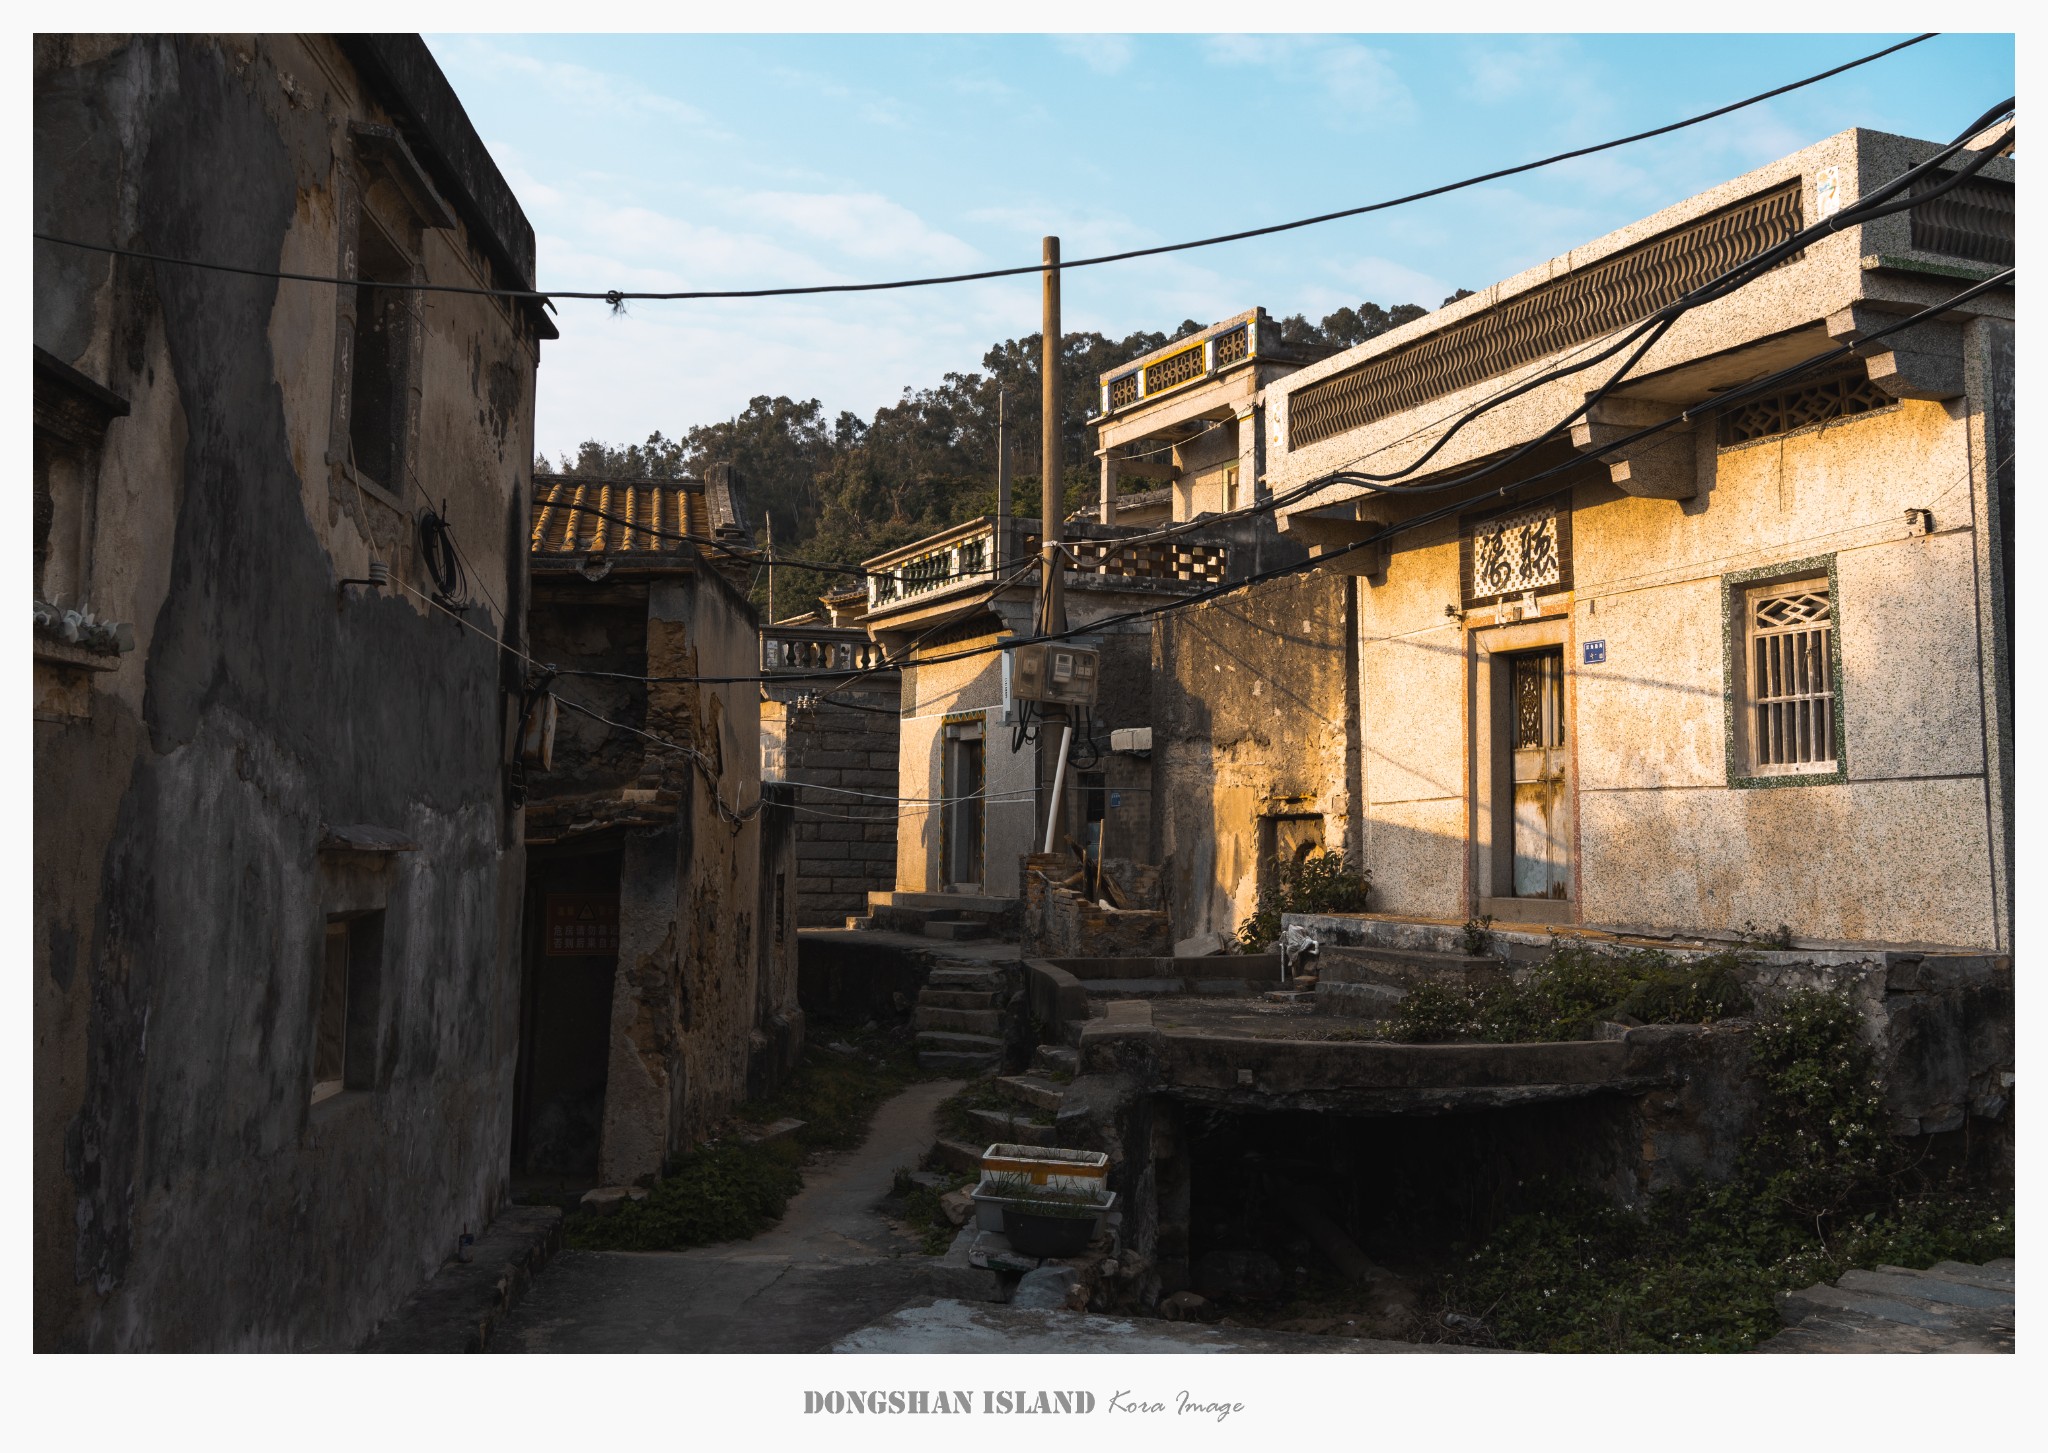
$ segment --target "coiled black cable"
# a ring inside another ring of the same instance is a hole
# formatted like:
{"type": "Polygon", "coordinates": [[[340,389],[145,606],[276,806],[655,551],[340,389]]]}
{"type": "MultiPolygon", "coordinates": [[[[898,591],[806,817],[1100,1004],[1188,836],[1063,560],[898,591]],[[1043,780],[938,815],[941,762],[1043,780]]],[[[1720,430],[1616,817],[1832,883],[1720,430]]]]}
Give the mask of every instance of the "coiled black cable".
{"type": "Polygon", "coordinates": [[[444,517],[428,508],[419,517],[419,532],[421,553],[438,598],[453,605],[465,584],[465,574],[448,525],[444,517]]]}

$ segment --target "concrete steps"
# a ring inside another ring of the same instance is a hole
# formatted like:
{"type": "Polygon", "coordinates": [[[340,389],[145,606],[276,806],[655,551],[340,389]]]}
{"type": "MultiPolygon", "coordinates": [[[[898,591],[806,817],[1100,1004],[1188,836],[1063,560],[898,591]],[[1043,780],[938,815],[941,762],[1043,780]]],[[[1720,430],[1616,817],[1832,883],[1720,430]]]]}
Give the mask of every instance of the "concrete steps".
{"type": "Polygon", "coordinates": [[[932,920],[925,923],[922,930],[924,935],[931,938],[950,941],[967,941],[985,939],[991,936],[987,922],[966,919],[952,920],[932,920]]]}
{"type": "Polygon", "coordinates": [[[923,1069],[979,1076],[1001,1068],[1004,1052],[1002,1003],[1013,986],[1004,968],[954,959],[942,961],[930,971],[912,1014],[919,1062],[923,1069]]]}
{"type": "Polygon", "coordinates": [[[998,996],[995,992],[936,989],[926,988],[919,994],[918,1005],[930,1007],[969,1010],[994,1009],[998,1007],[998,996]]]}
{"type": "Polygon", "coordinates": [[[977,1109],[967,1111],[967,1117],[978,1133],[991,1142],[1046,1146],[1055,1145],[1055,1127],[1051,1124],[1042,1124],[1026,1116],[1044,1112],[1006,1113],[1002,1111],[977,1109]]]}
{"type": "Polygon", "coordinates": [[[1006,1097],[1014,1103],[1037,1110],[1056,1114],[1061,1107],[1064,1096],[1063,1086],[1053,1081],[1029,1075],[999,1077],[997,1084],[1006,1097]]]}
{"type": "Polygon", "coordinates": [[[999,1039],[999,1014],[995,1008],[954,1008],[929,1004],[921,998],[913,1012],[913,1026],[919,1030],[950,1031],[999,1039]]]}
{"type": "Polygon", "coordinates": [[[979,1145],[941,1137],[936,1139],[927,1158],[929,1162],[963,1174],[978,1173],[985,1144],[979,1145]]]}
{"type": "Polygon", "coordinates": [[[922,1068],[969,1075],[980,1075],[1000,1068],[1004,1046],[1003,1040],[993,1036],[951,1031],[926,1030],[917,1034],[916,1043],[919,1063],[922,1068]]]}
{"type": "Polygon", "coordinates": [[[926,990],[972,991],[998,993],[1005,987],[1005,977],[1001,969],[964,965],[949,965],[933,968],[926,980],[926,990]]]}

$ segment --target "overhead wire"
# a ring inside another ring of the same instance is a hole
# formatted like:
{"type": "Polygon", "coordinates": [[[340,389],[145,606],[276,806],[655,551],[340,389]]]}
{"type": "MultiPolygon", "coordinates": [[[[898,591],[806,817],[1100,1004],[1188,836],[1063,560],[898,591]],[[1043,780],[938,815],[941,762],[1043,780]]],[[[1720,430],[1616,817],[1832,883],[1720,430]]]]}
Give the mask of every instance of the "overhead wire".
{"type": "MultiPolygon", "coordinates": [[[[746,289],[659,291],[624,290],[500,289],[461,285],[382,281],[301,273],[182,258],[35,231],[36,240],[140,260],[268,278],[362,287],[381,287],[541,301],[568,299],[604,301],[616,310],[626,301],[675,301],[754,298],[887,291],[1040,274],[1048,269],[1043,263],[879,282],[822,284],[746,289]]],[[[1378,212],[1451,193],[1680,131],[1804,88],[1933,39],[1938,33],[1930,31],[1814,74],[1671,123],[1389,199],[1214,236],[1061,261],[1052,267],[1065,271],[1243,241],[1378,212]]]]}
{"type": "MultiPolygon", "coordinates": [[[[1274,579],[1311,570],[1491,498],[1497,498],[1587,467],[1594,455],[1568,460],[1472,497],[1462,497],[1446,505],[1390,525],[1381,530],[1307,560],[1290,563],[1212,585],[1167,602],[1097,618],[1082,626],[926,657],[914,663],[898,661],[889,664],[939,665],[987,655],[1019,646],[1096,635],[1105,627],[1168,614],[1274,579]]],[[[1986,292],[2013,285],[2017,270],[2009,267],[1946,299],[1841,345],[1717,395],[1714,399],[1606,441],[1599,453],[1613,452],[1680,425],[1692,423],[1753,395],[1766,392],[1795,377],[1835,363],[1874,342],[1947,313],[1986,292]]],[[[807,673],[785,673],[778,676],[705,676],[636,678],[653,682],[729,683],[800,679],[807,673]]],[[[1523,502],[1531,503],[1579,487],[1576,481],[1523,502]]],[[[829,677],[839,673],[817,672],[811,676],[829,677]]]]}

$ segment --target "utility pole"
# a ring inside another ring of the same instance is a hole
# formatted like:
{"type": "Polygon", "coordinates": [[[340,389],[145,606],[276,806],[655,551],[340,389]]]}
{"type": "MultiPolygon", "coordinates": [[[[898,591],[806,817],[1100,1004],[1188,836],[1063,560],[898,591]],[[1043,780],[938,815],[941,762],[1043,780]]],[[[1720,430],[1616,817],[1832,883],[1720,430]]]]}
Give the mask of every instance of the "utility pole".
{"type": "MultiPolygon", "coordinates": [[[[1062,458],[1059,238],[1051,236],[1043,238],[1042,356],[1041,361],[1042,409],[1041,469],[1042,483],[1041,520],[1042,557],[1040,634],[1061,633],[1068,627],[1063,596],[1063,568],[1060,540],[1064,501],[1062,458]]],[[[1051,794],[1047,803],[1043,852],[1052,853],[1056,844],[1057,830],[1064,817],[1066,766],[1073,734],[1072,708],[1058,707],[1063,726],[1052,770],[1051,794]]]]}
{"type": "Polygon", "coordinates": [[[771,625],[775,624],[775,573],[772,513],[768,513],[765,520],[766,550],[767,622],[771,625]]]}
{"type": "Polygon", "coordinates": [[[992,580],[1000,579],[1010,564],[1010,533],[1013,510],[1010,456],[1006,432],[1006,389],[999,386],[997,457],[997,522],[992,559],[992,580]]]}
{"type": "Polygon", "coordinates": [[[1041,473],[1042,479],[1041,537],[1042,543],[1041,632],[1052,633],[1066,629],[1060,544],[1063,504],[1060,341],[1060,242],[1056,236],[1043,238],[1042,358],[1041,363],[1042,411],[1041,473]]]}

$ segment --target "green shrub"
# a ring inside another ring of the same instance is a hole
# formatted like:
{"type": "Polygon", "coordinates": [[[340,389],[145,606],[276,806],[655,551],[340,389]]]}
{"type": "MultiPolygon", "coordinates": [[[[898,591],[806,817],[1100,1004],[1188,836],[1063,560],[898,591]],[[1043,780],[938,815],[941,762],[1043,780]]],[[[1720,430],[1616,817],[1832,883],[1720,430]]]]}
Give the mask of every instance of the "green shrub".
{"type": "Polygon", "coordinates": [[[1350,864],[1342,853],[1321,853],[1296,863],[1280,864],[1276,886],[1260,892],[1254,911],[1238,928],[1238,951],[1249,954],[1263,952],[1281,935],[1283,913],[1357,913],[1367,911],[1371,879],[1369,870],[1350,864]]]}
{"type": "Polygon", "coordinates": [[[1654,949],[1599,949],[1578,941],[1561,942],[1519,984],[1464,990],[1423,983],[1409,990],[1386,1026],[1386,1037],[1404,1042],[1427,1043],[1471,1040],[1498,1043],[1580,1040],[1594,1036],[1600,1023],[1625,1017],[1643,1023],[1702,1023],[1748,1011],[1749,999],[1739,977],[1747,959],[1734,952],[1686,963],[1654,949]]]}
{"type": "Polygon", "coordinates": [[[566,1244],[584,1249],[671,1250],[751,1237],[778,1221],[802,1182],[800,1163],[809,1150],[851,1150],[864,1140],[876,1108],[920,1076],[910,1048],[882,1032],[820,1027],[818,1033],[850,1043],[852,1053],[831,1050],[816,1042],[807,1045],[801,1063],[775,1095],[739,1106],[734,1118],[744,1124],[764,1125],[789,1117],[804,1123],[791,1137],[755,1144],[731,1142],[702,1147],[673,1161],[662,1179],[645,1199],[626,1203],[605,1217],[578,1212],[564,1226],[566,1244]]]}
{"type": "Polygon", "coordinates": [[[1758,1121],[1730,1181],[1658,1198],[1640,1213],[1618,1209],[1586,1188],[1541,1182],[1526,1209],[1500,1226],[1439,1281],[1438,1296],[1481,1340],[1530,1351],[1747,1351],[1780,1329],[1775,1299],[1786,1291],[1837,1279],[1850,1268],[1889,1264],[1923,1268],[1945,1258],[1974,1263],[2015,1254],[2012,1194],[1955,1178],[1920,1181],[1880,1127],[1881,1093],[1854,1004],[1843,995],[1802,990],[1761,1014],[1752,1041],[1752,1066],[1763,1092],[1758,1121]]]}
{"type": "Polygon", "coordinates": [[[788,1139],[751,1145],[721,1145],[682,1158],[645,1199],[626,1203],[606,1217],[577,1216],[564,1228],[569,1245],[584,1249],[623,1250],[671,1250],[751,1237],[781,1217],[790,1198],[801,1188],[801,1146],[788,1139]]]}

